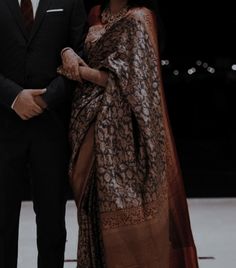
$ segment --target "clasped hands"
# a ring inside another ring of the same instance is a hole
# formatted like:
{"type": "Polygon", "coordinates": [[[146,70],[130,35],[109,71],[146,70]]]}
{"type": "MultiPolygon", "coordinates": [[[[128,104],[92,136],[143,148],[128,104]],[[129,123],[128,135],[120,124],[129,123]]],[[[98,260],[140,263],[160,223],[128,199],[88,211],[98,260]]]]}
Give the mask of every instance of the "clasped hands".
{"type": "Polygon", "coordinates": [[[58,73],[65,76],[71,80],[78,81],[81,83],[82,83],[81,71],[81,67],[88,67],[88,66],[81,57],[76,54],[73,49],[69,48],[63,52],[61,56],[62,58],[62,67],[61,65],[58,69],[58,73]]]}
{"type": "Polygon", "coordinates": [[[47,107],[47,105],[41,96],[46,92],[46,89],[23,89],[18,95],[14,103],[12,108],[18,115],[22,120],[28,120],[43,113],[43,112],[47,107]]]}
{"type": "MultiPolygon", "coordinates": [[[[18,115],[22,120],[28,120],[39,115],[43,113],[43,112],[47,107],[47,105],[41,96],[46,92],[47,89],[25,89],[20,92],[15,101],[12,108],[18,115]]],[[[58,68],[58,73],[67,77],[72,80],[78,81],[82,83],[82,80],[80,70],[80,66],[87,67],[89,66],[71,49],[67,49],[62,55],[62,61],[63,65],[58,68]]]]}

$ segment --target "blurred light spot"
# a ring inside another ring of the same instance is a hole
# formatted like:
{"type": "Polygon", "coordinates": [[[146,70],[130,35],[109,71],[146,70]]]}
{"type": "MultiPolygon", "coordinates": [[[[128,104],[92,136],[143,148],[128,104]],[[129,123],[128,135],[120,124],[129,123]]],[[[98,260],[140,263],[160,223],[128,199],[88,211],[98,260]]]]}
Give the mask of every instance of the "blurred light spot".
{"type": "Polygon", "coordinates": [[[195,73],[196,72],[196,68],[192,67],[194,68],[192,68],[188,70],[188,74],[191,75],[195,73]]]}
{"type": "Polygon", "coordinates": [[[208,66],[207,71],[213,74],[215,73],[215,68],[211,67],[209,67],[208,66]]]}
{"type": "Polygon", "coordinates": [[[233,64],[231,68],[232,68],[233,71],[236,71],[236,64],[233,64]]]}
{"type": "Polygon", "coordinates": [[[200,60],[196,61],[196,65],[199,66],[203,65],[202,64],[202,62],[203,61],[200,60]]]}
{"type": "Polygon", "coordinates": [[[161,60],[161,65],[164,66],[168,66],[170,64],[169,60],[161,60]]]}
{"type": "Polygon", "coordinates": [[[179,71],[178,70],[174,70],[173,73],[176,77],[177,76],[179,75],[179,71]]]}

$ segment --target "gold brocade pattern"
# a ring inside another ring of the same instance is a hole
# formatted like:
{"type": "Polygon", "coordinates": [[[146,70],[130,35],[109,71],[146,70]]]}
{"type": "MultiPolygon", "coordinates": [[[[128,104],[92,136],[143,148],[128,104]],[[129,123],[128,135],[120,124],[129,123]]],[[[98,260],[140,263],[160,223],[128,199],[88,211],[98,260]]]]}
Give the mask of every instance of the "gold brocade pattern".
{"type": "Polygon", "coordinates": [[[162,208],[163,203],[166,201],[166,193],[167,192],[163,191],[163,197],[162,195],[163,200],[159,199],[158,202],[154,202],[149,204],[147,204],[142,207],[138,206],[139,207],[133,207],[129,209],[119,210],[121,211],[116,211],[113,213],[104,213],[101,215],[101,219],[102,227],[104,230],[109,230],[118,228],[122,226],[130,226],[139,224],[143,222],[155,219],[163,213],[162,208]]]}
{"type": "Polygon", "coordinates": [[[184,268],[197,268],[196,255],[191,257],[192,266],[187,266],[189,256],[183,256],[178,264],[173,265],[170,260],[176,249],[187,248],[194,248],[189,222],[185,196],[181,185],[172,196],[177,197],[177,190],[180,189],[182,214],[181,224],[185,224],[185,231],[188,237],[174,233],[181,231],[175,217],[179,211],[170,208],[173,203],[170,183],[183,183],[177,179],[178,171],[172,146],[166,114],[165,103],[162,89],[159,62],[155,45],[156,39],[151,36],[152,13],[146,9],[136,9],[130,11],[127,15],[105,31],[102,24],[91,27],[86,42],[89,66],[98,69],[106,69],[109,73],[109,80],[106,89],[87,82],[80,88],[76,90],[73,104],[70,136],[73,149],[70,170],[72,186],[74,190],[77,202],[80,231],[78,254],[78,268],[184,268]],[[88,140],[88,132],[91,136],[91,126],[93,135],[94,164],[81,177],[79,170],[82,169],[76,159],[82,158],[86,153],[83,149],[88,140]],[[145,245],[149,248],[143,251],[145,245]]]}

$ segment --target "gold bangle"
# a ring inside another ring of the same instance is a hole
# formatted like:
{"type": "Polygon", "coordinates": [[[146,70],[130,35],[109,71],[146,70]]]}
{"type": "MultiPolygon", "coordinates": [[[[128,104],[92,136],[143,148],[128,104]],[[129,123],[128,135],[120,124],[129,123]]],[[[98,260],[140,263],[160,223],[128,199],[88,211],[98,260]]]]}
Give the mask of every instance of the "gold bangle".
{"type": "Polygon", "coordinates": [[[62,49],[61,54],[62,57],[64,53],[65,52],[68,50],[73,50],[73,49],[69,47],[64,47],[66,48],[62,49]]]}

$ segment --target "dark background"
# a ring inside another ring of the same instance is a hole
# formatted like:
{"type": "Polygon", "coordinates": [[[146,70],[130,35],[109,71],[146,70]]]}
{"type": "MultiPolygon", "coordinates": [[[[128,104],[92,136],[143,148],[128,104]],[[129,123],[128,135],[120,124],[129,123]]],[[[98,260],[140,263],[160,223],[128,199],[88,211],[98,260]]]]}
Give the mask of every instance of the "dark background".
{"type": "MultiPolygon", "coordinates": [[[[161,54],[164,83],[172,126],[181,163],[186,190],[189,197],[230,197],[236,195],[236,188],[235,184],[236,176],[236,107],[235,103],[236,91],[236,71],[231,70],[236,61],[235,53],[236,47],[235,33],[236,25],[236,17],[234,13],[233,3],[226,1],[213,2],[208,0],[186,1],[160,0],[158,4],[159,30],[159,39],[161,46],[161,54]]],[[[85,3],[88,8],[96,2],[86,0],[85,3]]]]}
{"type": "Polygon", "coordinates": [[[163,75],[170,116],[182,167],[187,192],[189,196],[211,197],[216,196],[235,196],[236,190],[235,184],[236,174],[236,122],[235,118],[236,112],[235,108],[236,72],[231,69],[236,62],[235,53],[236,45],[235,36],[236,20],[232,3],[225,1],[214,2],[208,1],[174,1],[164,0],[159,2],[159,9],[163,27],[160,32],[160,43],[162,33],[165,41],[161,56],[163,60],[168,59],[170,63],[164,62],[163,69],[163,75]]]}

